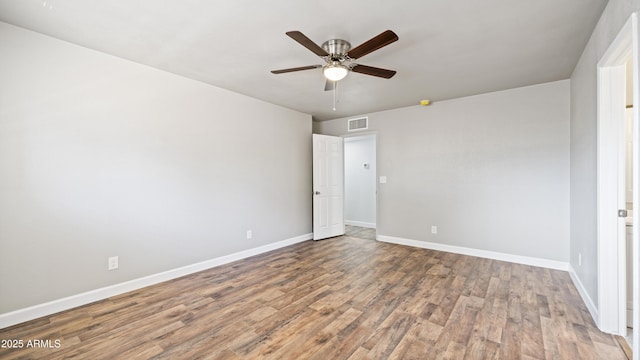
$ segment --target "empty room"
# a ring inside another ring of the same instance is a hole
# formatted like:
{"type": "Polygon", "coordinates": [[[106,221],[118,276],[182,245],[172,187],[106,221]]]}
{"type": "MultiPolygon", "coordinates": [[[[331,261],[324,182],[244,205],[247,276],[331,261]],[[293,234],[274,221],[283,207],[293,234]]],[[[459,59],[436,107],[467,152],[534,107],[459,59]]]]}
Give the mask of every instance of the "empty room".
{"type": "Polygon", "coordinates": [[[640,359],[640,261],[638,221],[640,137],[640,51],[639,0],[345,1],[170,1],[0,0],[0,359],[640,359]]]}

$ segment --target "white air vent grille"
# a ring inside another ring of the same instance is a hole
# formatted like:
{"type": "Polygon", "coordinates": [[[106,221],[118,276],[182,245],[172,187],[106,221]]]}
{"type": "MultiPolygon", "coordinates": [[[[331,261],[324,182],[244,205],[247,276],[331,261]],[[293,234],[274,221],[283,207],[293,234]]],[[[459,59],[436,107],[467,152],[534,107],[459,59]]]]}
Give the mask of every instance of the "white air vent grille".
{"type": "Polygon", "coordinates": [[[367,116],[362,118],[350,119],[348,121],[348,131],[355,131],[368,129],[368,120],[367,116]]]}

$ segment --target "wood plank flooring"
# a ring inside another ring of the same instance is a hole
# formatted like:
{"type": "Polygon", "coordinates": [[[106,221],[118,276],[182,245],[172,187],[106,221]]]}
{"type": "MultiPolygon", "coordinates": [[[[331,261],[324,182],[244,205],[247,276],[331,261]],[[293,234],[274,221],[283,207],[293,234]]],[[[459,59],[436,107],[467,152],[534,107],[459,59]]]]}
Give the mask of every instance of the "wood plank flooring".
{"type": "Polygon", "coordinates": [[[348,236],[371,240],[376,240],[376,228],[368,228],[357,226],[349,225],[345,225],[345,235],[348,236]]]}
{"type": "Polygon", "coordinates": [[[627,359],[613,337],[598,331],[566,272],[384,243],[350,237],[340,237],[316,242],[309,241],[19,325],[0,330],[0,340],[42,340],[45,346],[16,349],[0,349],[2,359],[378,359],[627,359]]]}

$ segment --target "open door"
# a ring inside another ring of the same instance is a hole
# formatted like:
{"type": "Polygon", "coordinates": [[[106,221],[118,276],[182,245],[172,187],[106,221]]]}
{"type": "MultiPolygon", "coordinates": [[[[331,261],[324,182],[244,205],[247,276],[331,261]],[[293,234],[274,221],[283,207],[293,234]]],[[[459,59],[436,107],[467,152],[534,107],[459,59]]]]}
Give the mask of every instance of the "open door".
{"type": "Polygon", "coordinates": [[[343,141],[341,137],[313,134],[313,240],[319,240],[344,234],[344,175],[343,141]]]}
{"type": "Polygon", "coordinates": [[[640,203],[640,180],[639,176],[640,134],[639,118],[640,96],[640,28],[638,24],[638,15],[634,12],[598,63],[598,141],[597,215],[598,253],[598,300],[597,319],[598,327],[603,331],[625,336],[627,329],[627,263],[632,262],[631,280],[632,294],[633,360],[640,360],[640,269],[640,246],[639,232],[640,220],[636,213],[640,203]],[[630,155],[633,160],[632,189],[632,208],[635,213],[632,217],[631,244],[626,246],[626,216],[627,189],[625,185],[626,171],[625,109],[627,61],[632,61],[632,140],[632,150],[630,155]],[[631,254],[627,254],[627,248],[632,249],[631,254]]]}

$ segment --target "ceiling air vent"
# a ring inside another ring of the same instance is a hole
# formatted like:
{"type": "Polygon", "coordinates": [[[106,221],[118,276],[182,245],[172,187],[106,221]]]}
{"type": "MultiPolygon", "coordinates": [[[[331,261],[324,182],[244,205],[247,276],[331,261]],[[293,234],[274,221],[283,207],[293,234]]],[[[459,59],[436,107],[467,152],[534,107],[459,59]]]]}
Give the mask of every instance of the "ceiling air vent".
{"type": "Polygon", "coordinates": [[[363,118],[349,119],[348,122],[348,131],[355,131],[368,129],[368,117],[361,117],[363,118]]]}

